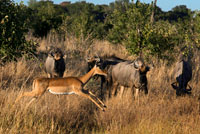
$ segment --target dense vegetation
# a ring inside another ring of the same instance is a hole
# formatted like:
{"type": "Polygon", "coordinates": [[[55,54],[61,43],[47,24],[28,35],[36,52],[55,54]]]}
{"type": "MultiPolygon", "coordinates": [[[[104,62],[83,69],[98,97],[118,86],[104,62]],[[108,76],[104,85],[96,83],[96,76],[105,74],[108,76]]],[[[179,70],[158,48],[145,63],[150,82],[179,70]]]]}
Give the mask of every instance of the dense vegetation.
{"type": "Polygon", "coordinates": [[[158,6],[153,7],[154,3],[150,4],[142,3],[138,0],[134,3],[127,0],[119,0],[109,4],[110,5],[96,5],[83,1],[74,3],[68,2],[64,2],[58,5],[49,0],[43,1],[29,0],[28,6],[21,4],[16,4],[10,0],[6,0],[0,2],[1,8],[0,20],[1,22],[0,30],[1,34],[0,41],[0,57],[2,61],[15,59],[25,53],[31,53],[35,51],[34,44],[25,40],[25,34],[29,31],[36,37],[46,37],[50,33],[58,34],[60,39],[64,39],[70,36],[83,40],[88,40],[92,41],[94,39],[103,40],[107,40],[112,43],[125,45],[130,54],[137,55],[141,55],[145,57],[153,56],[162,59],[167,59],[173,56],[170,54],[174,53],[175,48],[179,48],[178,52],[182,51],[186,55],[192,48],[199,48],[200,20],[200,13],[197,11],[192,11],[183,5],[177,6],[167,12],[162,11],[158,6]]]}
{"type": "Polygon", "coordinates": [[[0,61],[2,61],[4,62],[8,60],[15,60],[23,55],[32,55],[36,49],[36,44],[30,41],[26,41],[25,36],[25,34],[28,30],[28,21],[29,23],[28,16],[29,18],[28,13],[29,13],[28,8],[21,4],[20,5],[16,5],[12,2],[10,0],[6,0],[4,1],[0,1],[0,61]]]}

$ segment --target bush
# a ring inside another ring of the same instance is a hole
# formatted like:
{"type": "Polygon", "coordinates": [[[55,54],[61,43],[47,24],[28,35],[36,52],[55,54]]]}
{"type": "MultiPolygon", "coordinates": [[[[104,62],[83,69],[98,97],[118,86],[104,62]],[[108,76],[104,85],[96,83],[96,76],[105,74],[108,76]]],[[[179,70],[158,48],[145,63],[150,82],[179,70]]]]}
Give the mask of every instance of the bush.
{"type": "Polygon", "coordinates": [[[29,56],[30,55],[34,54],[34,53],[36,50],[36,45],[34,42],[30,41],[26,41],[25,36],[25,34],[28,30],[27,22],[28,22],[27,8],[22,4],[18,5],[14,4],[14,2],[10,0],[5,0],[7,1],[0,1],[0,24],[1,22],[0,29],[0,61],[4,62],[6,61],[15,60],[25,54],[29,56]]]}
{"type": "Polygon", "coordinates": [[[136,4],[128,3],[130,4],[121,4],[122,8],[115,9],[110,19],[110,23],[114,26],[113,27],[109,32],[108,36],[108,40],[112,42],[113,43],[120,43],[126,45],[127,50],[133,55],[138,55],[143,56],[146,58],[150,57],[148,56],[153,56],[160,59],[165,59],[169,57],[169,53],[173,51],[174,47],[178,44],[174,41],[176,40],[174,35],[177,34],[175,26],[171,24],[166,21],[158,21],[155,23],[151,23],[150,19],[151,15],[152,5],[143,4],[138,1],[137,0],[136,4]]]}

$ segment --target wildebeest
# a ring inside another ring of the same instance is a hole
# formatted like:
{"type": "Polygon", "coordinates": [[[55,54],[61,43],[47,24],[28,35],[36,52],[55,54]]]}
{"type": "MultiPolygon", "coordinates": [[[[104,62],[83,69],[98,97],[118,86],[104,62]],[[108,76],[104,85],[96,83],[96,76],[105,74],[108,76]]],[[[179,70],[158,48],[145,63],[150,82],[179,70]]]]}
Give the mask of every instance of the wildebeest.
{"type": "Polygon", "coordinates": [[[45,67],[48,77],[48,78],[63,77],[63,76],[65,69],[65,60],[64,62],[65,56],[64,57],[63,53],[59,48],[53,47],[52,47],[48,54],[48,56],[45,63],[45,67]]]}
{"type": "Polygon", "coordinates": [[[147,73],[150,69],[150,67],[146,66],[141,58],[139,58],[133,61],[129,61],[121,62],[116,65],[112,67],[112,74],[111,72],[113,86],[112,93],[112,95],[115,95],[117,91],[117,86],[121,86],[122,94],[123,94],[124,87],[126,87],[131,88],[131,89],[134,94],[135,91],[135,95],[137,98],[139,90],[143,90],[145,94],[148,94],[148,90],[147,85],[148,83],[146,75],[147,73]]]}
{"type": "Polygon", "coordinates": [[[192,78],[192,67],[189,61],[187,61],[183,59],[177,63],[174,69],[173,76],[175,79],[177,81],[171,84],[172,86],[176,91],[176,95],[179,96],[185,94],[191,94],[191,92],[192,88],[190,87],[188,83],[192,78]],[[189,86],[189,89],[187,89],[187,86],[189,86]]]}
{"type": "Polygon", "coordinates": [[[103,71],[107,72],[108,76],[107,77],[100,75],[96,76],[96,80],[99,76],[101,79],[101,89],[100,94],[102,98],[104,94],[103,92],[106,91],[108,91],[108,89],[111,83],[110,84],[111,80],[111,74],[112,66],[113,66],[121,62],[127,61],[125,60],[120,58],[115,56],[116,55],[112,55],[110,56],[105,55],[101,57],[97,56],[95,56],[91,58],[88,58],[87,60],[88,66],[88,70],[90,70],[96,63],[103,71]]]}

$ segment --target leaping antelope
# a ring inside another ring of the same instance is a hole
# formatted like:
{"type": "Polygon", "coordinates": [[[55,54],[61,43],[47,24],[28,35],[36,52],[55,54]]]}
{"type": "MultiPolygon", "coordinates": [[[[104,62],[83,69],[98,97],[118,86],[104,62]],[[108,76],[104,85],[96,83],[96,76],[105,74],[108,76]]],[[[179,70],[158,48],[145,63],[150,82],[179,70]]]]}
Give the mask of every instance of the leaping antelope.
{"type": "Polygon", "coordinates": [[[15,102],[15,105],[22,97],[27,96],[33,97],[33,98],[29,103],[28,105],[34,101],[36,99],[41,96],[48,90],[50,93],[60,95],[65,95],[76,94],[85,97],[89,99],[98,107],[103,111],[106,106],[102,101],[91,92],[87,90],[84,89],[85,84],[90,80],[90,78],[96,74],[107,76],[107,74],[102,71],[99,67],[95,65],[88,73],[80,77],[75,77],[57,78],[36,78],[33,82],[33,90],[30,92],[24,92],[20,95],[18,97],[15,102]]]}

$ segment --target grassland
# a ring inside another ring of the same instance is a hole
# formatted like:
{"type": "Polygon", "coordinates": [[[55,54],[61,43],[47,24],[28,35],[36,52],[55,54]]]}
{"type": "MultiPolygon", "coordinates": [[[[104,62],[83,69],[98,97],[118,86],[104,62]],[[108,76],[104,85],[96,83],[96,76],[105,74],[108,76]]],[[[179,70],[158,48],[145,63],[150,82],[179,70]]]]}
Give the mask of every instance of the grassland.
{"type": "MultiPolygon", "coordinates": [[[[174,90],[170,87],[170,83],[174,80],[171,76],[173,68],[173,66],[168,66],[161,62],[157,62],[155,59],[151,59],[155,66],[147,75],[149,82],[149,93],[147,97],[141,94],[139,101],[135,101],[130,94],[129,91],[121,98],[117,96],[110,99],[104,100],[107,106],[106,112],[100,111],[93,103],[86,99],[76,95],[60,96],[53,95],[47,92],[39,99],[33,103],[27,108],[26,105],[30,100],[30,98],[23,98],[17,105],[13,106],[16,97],[23,91],[31,91],[33,79],[41,76],[46,77],[44,69],[44,64],[45,56],[41,55],[37,58],[30,60],[26,60],[22,58],[15,62],[6,63],[5,65],[0,67],[0,134],[31,134],[72,134],[76,133],[107,134],[200,134],[200,100],[198,99],[200,95],[200,57],[196,51],[192,60],[193,62],[193,78],[190,84],[193,88],[191,96],[177,97],[176,98],[174,90]]],[[[109,54],[114,54],[122,58],[129,59],[133,59],[122,46],[114,46],[106,42],[102,42],[98,41],[94,42],[90,45],[86,42],[81,42],[81,43],[74,39],[69,39],[63,42],[52,42],[47,39],[45,40],[39,40],[40,47],[38,49],[38,54],[45,51],[45,47],[52,43],[64,49],[67,55],[66,64],[66,70],[64,76],[77,76],[85,74],[87,65],[85,58],[88,56],[96,54],[100,55],[109,54]]],[[[90,90],[97,95],[99,95],[100,83],[99,79],[96,81],[92,79],[87,85],[86,89],[90,90]]]]}

